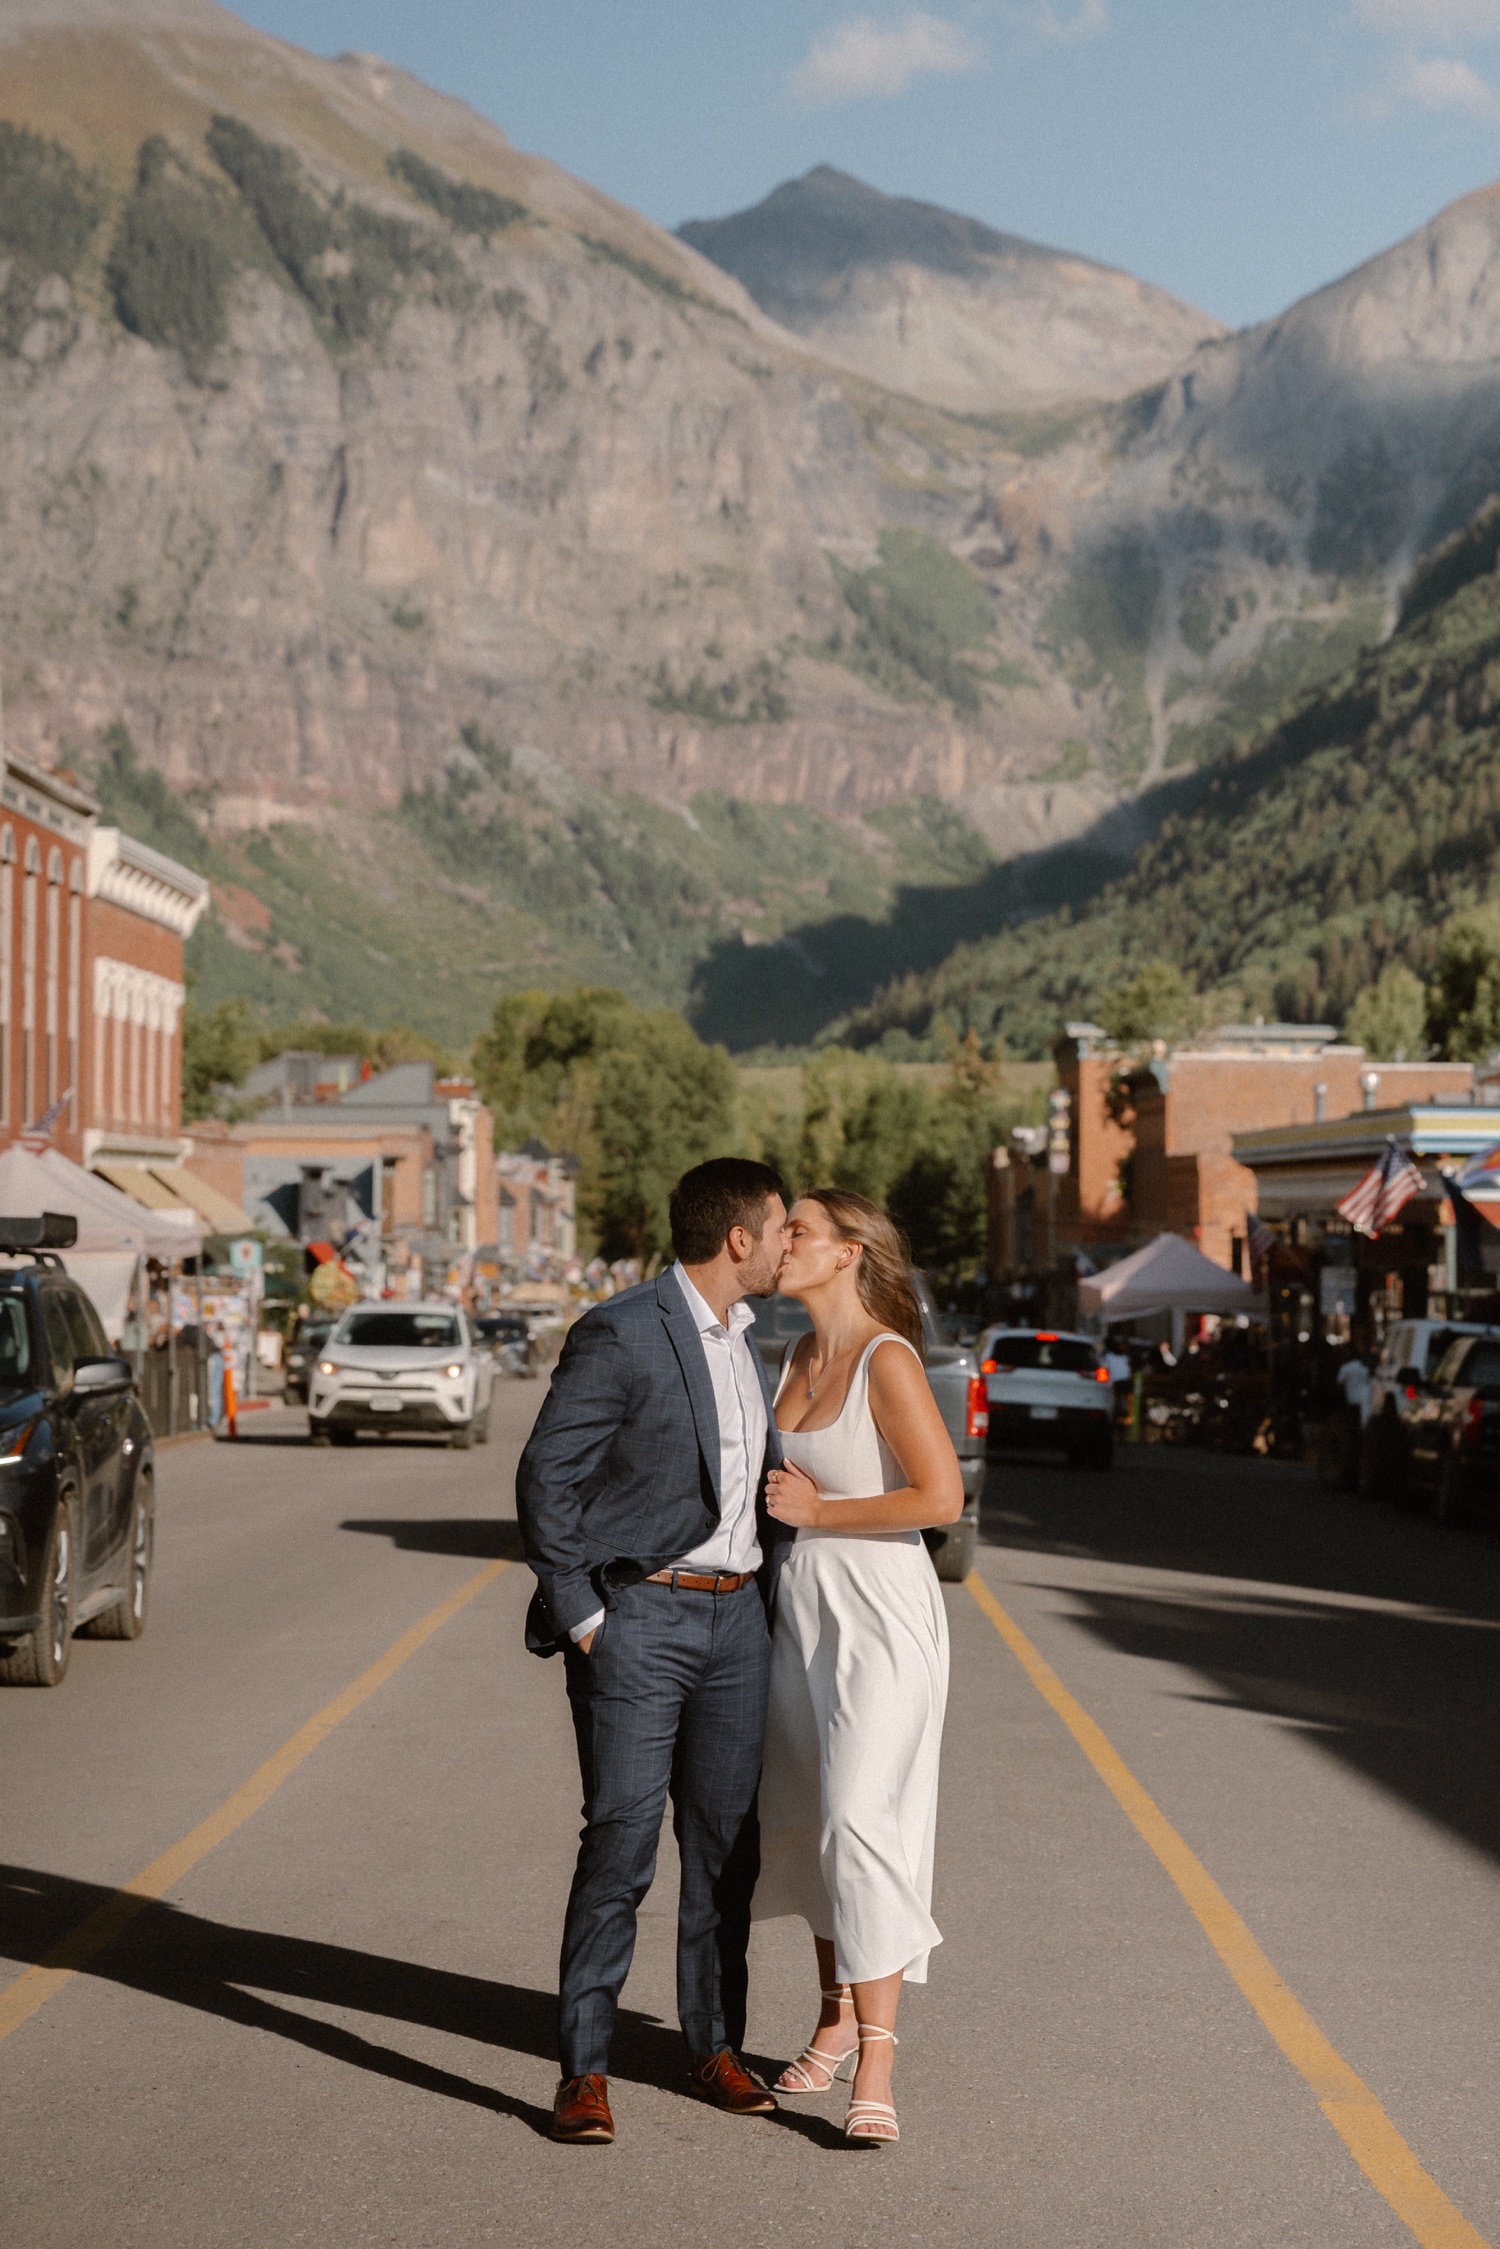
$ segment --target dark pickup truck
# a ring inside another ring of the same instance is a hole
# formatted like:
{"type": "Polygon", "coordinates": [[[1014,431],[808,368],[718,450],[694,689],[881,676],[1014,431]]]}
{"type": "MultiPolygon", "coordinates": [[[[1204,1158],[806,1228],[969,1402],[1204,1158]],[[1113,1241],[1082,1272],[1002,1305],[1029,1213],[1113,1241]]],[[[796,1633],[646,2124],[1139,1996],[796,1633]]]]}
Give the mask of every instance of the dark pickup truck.
{"type": "MultiPolygon", "coordinates": [[[[972,1567],[978,1532],[979,1499],[985,1472],[988,1423],[987,1388],[974,1351],[945,1342],[929,1292],[919,1278],[917,1286],[923,1315],[928,1380],[959,1459],[965,1498],[964,1511],[957,1523],[923,1532],[940,1580],[961,1583],[972,1567]]],[[[810,1328],[811,1320],[798,1299],[779,1297],[752,1300],[758,1349],[775,1385],[788,1344],[810,1328]]]]}

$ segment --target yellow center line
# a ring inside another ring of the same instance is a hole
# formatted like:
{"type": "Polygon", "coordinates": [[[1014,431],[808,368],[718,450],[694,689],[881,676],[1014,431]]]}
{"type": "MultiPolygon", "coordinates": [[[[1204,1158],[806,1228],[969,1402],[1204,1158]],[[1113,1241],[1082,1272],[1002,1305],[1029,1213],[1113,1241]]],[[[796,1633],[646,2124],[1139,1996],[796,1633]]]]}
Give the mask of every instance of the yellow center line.
{"type": "Polygon", "coordinates": [[[207,1818],[84,1918],[0,1994],[0,2041],[20,2026],[111,1943],[144,1908],[167,1891],[259,1810],[326,1737],[391,1678],[439,1629],[512,1565],[505,1559],[489,1563],[419,1621],[339,1695],[314,1715],[207,1818]]]}
{"type": "Polygon", "coordinates": [[[1283,2053],[1303,2077],[1359,2167],[1424,2249],[1489,2249],[1481,2236],[1451,2203],[1416,2158],[1371,2091],[1344,2060],[1283,1980],[1220,1888],[1116,1752],[1102,1730],[1075,1699],[976,1572],[969,1573],[967,1587],[1045,1701],[1056,1712],[1135,1828],[1166,1870],[1230,1974],[1283,2053]]]}

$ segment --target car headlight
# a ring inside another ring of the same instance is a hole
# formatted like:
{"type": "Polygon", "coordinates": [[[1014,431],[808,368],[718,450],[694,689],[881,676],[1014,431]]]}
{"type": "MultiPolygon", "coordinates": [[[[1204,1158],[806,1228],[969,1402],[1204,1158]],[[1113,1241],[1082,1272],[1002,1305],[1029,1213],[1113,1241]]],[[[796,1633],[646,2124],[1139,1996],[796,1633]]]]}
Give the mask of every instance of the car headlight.
{"type": "Polygon", "coordinates": [[[454,1363],[449,1365],[443,1370],[445,1375],[450,1379],[460,1379],[464,1372],[463,1365],[454,1363]]]}
{"type": "Polygon", "coordinates": [[[318,1372],[324,1376],[331,1376],[340,1371],[337,1363],[330,1360],[321,1360],[318,1365],[318,1372]]]}
{"type": "Polygon", "coordinates": [[[0,1438],[0,1465],[16,1462],[23,1456],[41,1417],[37,1416],[30,1421],[4,1433],[0,1438]]]}

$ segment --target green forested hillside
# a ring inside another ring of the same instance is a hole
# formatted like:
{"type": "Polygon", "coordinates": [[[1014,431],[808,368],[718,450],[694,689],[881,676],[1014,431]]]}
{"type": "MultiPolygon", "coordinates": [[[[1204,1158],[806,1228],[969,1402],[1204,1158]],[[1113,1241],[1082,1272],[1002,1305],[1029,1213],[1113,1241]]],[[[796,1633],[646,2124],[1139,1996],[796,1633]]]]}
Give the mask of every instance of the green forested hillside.
{"type": "Polygon", "coordinates": [[[394,811],[227,837],[215,832],[208,794],[177,792],[137,758],[126,729],[116,724],[84,766],[110,819],[210,877],[214,903],[187,948],[199,1008],[244,997],[262,1023],[312,1018],[415,1026],[447,1048],[467,1049],[507,991],[610,984],[641,1005],[684,1009],[705,1036],[739,1050],[803,1039],[838,1010],[862,1001],[899,966],[938,960],[958,936],[993,923],[985,841],[947,806],[923,798],[849,825],[797,805],[756,805],[706,792],[681,810],[589,785],[531,753],[506,753],[470,727],[440,784],[412,791],[394,811]],[[815,993],[782,993],[782,967],[815,993]],[[710,964],[711,990],[692,990],[710,964]]]}
{"type": "Polygon", "coordinates": [[[1500,506],[1493,505],[1421,566],[1393,638],[1194,783],[1124,875],[1078,912],[1063,910],[957,949],[935,970],[896,981],[842,1028],[842,1036],[903,1050],[950,1026],[1006,1039],[1014,1052],[1043,1053],[1065,1017],[1089,1014],[1120,978],[1150,959],[1171,961],[1201,992],[1222,992],[1232,1010],[1339,1024],[1385,965],[1398,960],[1425,978],[1449,914],[1489,894],[1500,864],[1500,582],[1493,571],[1500,537],[1500,506]]]}

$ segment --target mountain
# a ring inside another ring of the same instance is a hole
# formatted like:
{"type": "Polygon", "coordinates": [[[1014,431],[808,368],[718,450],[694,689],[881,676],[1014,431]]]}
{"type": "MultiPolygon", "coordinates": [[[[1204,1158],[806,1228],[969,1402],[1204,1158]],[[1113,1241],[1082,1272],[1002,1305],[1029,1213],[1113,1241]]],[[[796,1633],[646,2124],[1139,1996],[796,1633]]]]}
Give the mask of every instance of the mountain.
{"type": "Polygon", "coordinates": [[[984,414],[1119,399],[1159,381],[1188,357],[1198,343],[1225,335],[1223,325],[1150,284],[1087,258],[1051,250],[924,202],[884,194],[823,164],[776,189],[755,207],[722,219],[689,221],[678,229],[680,238],[738,280],[764,312],[832,359],[884,386],[957,413],[984,414]]]}
{"type": "Polygon", "coordinates": [[[1216,768],[1164,791],[1162,827],[1123,875],[1079,911],[1046,915],[958,949],[934,972],[903,978],[842,1028],[843,1035],[905,1056],[940,1024],[1006,1038],[1019,1053],[1046,1053],[1064,1018],[1091,1015],[1108,989],[1151,961],[1166,959],[1199,991],[1225,993],[1227,1012],[1339,1023],[1393,962],[1428,978],[1447,917],[1493,894],[1500,857],[1500,502],[1491,503],[1425,560],[1409,588],[1395,635],[1336,680],[1307,698],[1216,768]]]}
{"type": "MultiPolygon", "coordinates": [[[[1081,910],[1207,773],[1389,630],[1410,556],[1492,482],[1500,417],[1495,194],[1472,197],[1396,250],[1246,336],[1188,336],[1181,364],[1120,399],[957,414],[853,372],[698,251],[509,141],[468,108],[367,55],[324,61],[253,31],[210,0],[9,0],[0,18],[0,622],[8,739],[29,754],[93,771],[211,875],[220,901],[195,943],[203,999],[241,990],[271,1013],[424,1017],[462,1044],[504,989],[587,977],[683,1007],[733,1045],[814,1036],[889,984],[1064,900],[1081,910]]],[[[970,222],[917,212],[903,241],[928,274],[1000,256],[970,222]]],[[[1119,278],[1082,266],[1079,303],[1106,304],[1119,278]]],[[[1038,286],[1068,294],[1053,252],[1032,252],[1038,286]]]]}
{"type": "Polygon", "coordinates": [[[738,284],[678,240],[508,141],[469,109],[366,55],[323,61],[251,30],[209,0],[9,0],[0,34],[0,241],[8,259],[0,309],[0,601],[12,737],[35,754],[77,753],[115,715],[174,786],[213,789],[221,828],[398,801],[442,773],[463,724],[619,788],[679,802],[713,787],[760,802],[801,801],[844,820],[920,793],[975,798],[980,821],[1041,840],[1100,810],[1110,792],[1034,781],[1076,725],[1074,694],[1001,625],[974,572],[953,562],[944,535],[981,505],[997,440],[861,386],[768,321],[738,284]]]}
{"type": "Polygon", "coordinates": [[[1414,235],[1261,326],[1198,346],[1186,365],[1120,410],[1108,477],[1079,448],[1050,464],[1070,547],[1044,628],[1079,676],[1107,669],[1120,692],[1125,765],[1149,783],[1177,766],[1214,759],[1307,679],[1306,660],[1323,672],[1390,628],[1402,583],[1420,552],[1463,522],[1500,483],[1500,188],[1488,187],[1450,206],[1414,235]]]}

